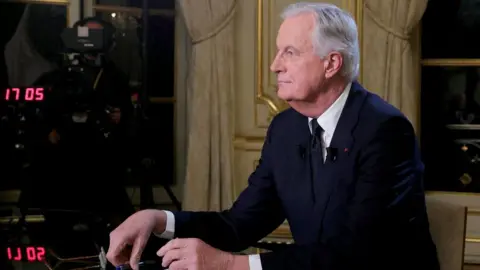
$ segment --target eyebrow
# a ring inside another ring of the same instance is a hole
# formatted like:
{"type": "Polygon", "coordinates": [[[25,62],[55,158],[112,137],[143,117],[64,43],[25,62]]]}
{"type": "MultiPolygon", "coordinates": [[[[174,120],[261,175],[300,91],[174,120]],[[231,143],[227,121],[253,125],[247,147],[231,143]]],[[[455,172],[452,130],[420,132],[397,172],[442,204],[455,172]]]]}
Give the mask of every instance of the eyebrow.
{"type": "MultiPolygon", "coordinates": [[[[296,51],[294,52],[299,52],[301,51],[291,45],[289,45],[287,46],[284,48],[283,47],[283,51],[286,51],[290,49],[296,51]]],[[[277,46],[277,51],[281,51],[280,50],[277,46]]]]}

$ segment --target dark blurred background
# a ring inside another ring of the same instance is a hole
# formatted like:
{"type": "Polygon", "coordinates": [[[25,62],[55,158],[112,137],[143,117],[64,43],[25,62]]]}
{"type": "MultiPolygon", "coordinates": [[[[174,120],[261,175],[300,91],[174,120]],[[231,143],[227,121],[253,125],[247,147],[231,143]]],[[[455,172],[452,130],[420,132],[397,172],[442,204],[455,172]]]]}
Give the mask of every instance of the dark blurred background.
{"type": "MultiPolygon", "coordinates": [[[[136,209],[160,206],[164,209],[177,209],[181,207],[174,197],[163,195],[164,199],[159,202],[155,193],[167,194],[176,181],[175,132],[175,41],[176,13],[174,0],[148,1],[148,10],[141,0],[12,1],[0,0],[0,147],[1,151],[0,212],[0,269],[48,269],[43,262],[63,262],[62,258],[97,254],[107,245],[108,231],[136,209]],[[114,30],[114,44],[100,57],[96,52],[83,57],[81,72],[66,72],[65,45],[61,37],[62,32],[84,18],[90,18],[89,27],[114,30]],[[16,90],[26,99],[30,88],[35,89],[44,88],[45,99],[29,101],[11,99],[16,90]],[[102,59],[101,65],[94,65],[93,59],[102,59]]],[[[69,262],[57,269],[69,269],[89,265],[87,257],[85,262],[69,262]]]]}

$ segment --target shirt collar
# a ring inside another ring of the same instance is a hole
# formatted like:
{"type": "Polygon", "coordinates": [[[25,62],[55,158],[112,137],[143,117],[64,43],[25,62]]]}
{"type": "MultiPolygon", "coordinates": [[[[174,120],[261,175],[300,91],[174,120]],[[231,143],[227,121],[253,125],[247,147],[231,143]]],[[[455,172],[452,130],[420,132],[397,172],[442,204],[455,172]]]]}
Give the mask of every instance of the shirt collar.
{"type": "MultiPolygon", "coordinates": [[[[318,123],[323,129],[326,134],[330,136],[333,136],[335,130],[342,112],[347,100],[350,90],[352,83],[349,83],[345,88],[341,95],[337,99],[324,113],[317,118],[318,123]]],[[[313,118],[308,117],[308,123],[311,131],[311,124],[310,122],[313,118]]]]}

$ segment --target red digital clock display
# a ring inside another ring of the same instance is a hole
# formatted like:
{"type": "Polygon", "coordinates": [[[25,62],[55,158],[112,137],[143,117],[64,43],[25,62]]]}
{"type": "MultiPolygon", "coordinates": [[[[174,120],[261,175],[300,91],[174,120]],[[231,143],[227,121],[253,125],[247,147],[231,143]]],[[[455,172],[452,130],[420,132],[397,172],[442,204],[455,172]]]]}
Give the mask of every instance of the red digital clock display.
{"type": "Polygon", "coordinates": [[[4,96],[4,100],[7,101],[43,101],[44,99],[44,88],[38,87],[40,88],[28,87],[26,88],[7,88],[5,91],[4,96]]]}
{"type": "Polygon", "coordinates": [[[7,247],[5,251],[6,251],[7,259],[11,261],[20,261],[37,262],[41,262],[45,260],[45,249],[44,247],[34,246],[26,246],[24,247],[7,247]]]}

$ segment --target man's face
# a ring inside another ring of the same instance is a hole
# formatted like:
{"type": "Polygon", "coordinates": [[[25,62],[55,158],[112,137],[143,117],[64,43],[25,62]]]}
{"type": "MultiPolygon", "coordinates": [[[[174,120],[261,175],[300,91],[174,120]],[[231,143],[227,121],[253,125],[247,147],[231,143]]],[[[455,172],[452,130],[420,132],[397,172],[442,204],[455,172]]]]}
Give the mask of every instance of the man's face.
{"type": "Polygon", "coordinates": [[[271,65],[271,70],[277,74],[278,91],[277,93],[280,98],[287,101],[307,101],[315,98],[325,79],[325,71],[327,63],[316,54],[312,40],[312,35],[315,24],[315,19],[313,14],[305,13],[292,17],[288,18],[282,23],[278,32],[276,43],[277,43],[277,53],[271,65]]]}

